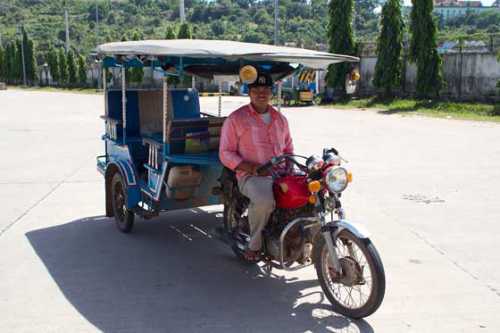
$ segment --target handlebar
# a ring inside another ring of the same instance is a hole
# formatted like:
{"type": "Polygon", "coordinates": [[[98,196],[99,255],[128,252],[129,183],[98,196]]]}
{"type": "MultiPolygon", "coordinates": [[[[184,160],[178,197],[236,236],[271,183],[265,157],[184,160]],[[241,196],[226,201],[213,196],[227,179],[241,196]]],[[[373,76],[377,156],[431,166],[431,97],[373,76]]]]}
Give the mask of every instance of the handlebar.
{"type": "Polygon", "coordinates": [[[259,174],[267,170],[268,169],[272,166],[273,166],[272,162],[270,161],[262,165],[256,169],[256,173],[259,174]]]}
{"type": "MultiPolygon", "coordinates": [[[[307,166],[301,164],[296,161],[295,158],[296,157],[302,158],[307,160],[309,158],[304,156],[299,155],[285,154],[286,155],[281,155],[273,158],[264,164],[260,166],[256,169],[256,173],[258,174],[262,173],[276,165],[281,163],[286,160],[290,161],[296,165],[302,170],[307,170],[307,166]]],[[[332,147],[333,148],[327,148],[323,149],[323,160],[325,160],[329,155],[333,154],[337,156],[346,163],[347,161],[340,156],[338,150],[332,147]]]]}
{"type": "Polygon", "coordinates": [[[263,172],[272,167],[284,161],[284,160],[288,160],[292,162],[301,168],[304,168],[304,166],[298,163],[294,158],[295,157],[306,158],[305,156],[297,155],[280,155],[282,156],[274,157],[266,163],[260,166],[255,170],[258,174],[263,172]]]}

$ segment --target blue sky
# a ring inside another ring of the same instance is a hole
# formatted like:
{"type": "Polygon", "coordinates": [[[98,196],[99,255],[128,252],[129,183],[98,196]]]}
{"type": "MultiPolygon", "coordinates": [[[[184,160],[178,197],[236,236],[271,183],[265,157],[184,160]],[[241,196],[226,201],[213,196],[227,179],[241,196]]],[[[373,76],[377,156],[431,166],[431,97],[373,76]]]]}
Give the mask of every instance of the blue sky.
{"type": "MultiPolygon", "coordinates": [[[[491,6],[491,4],[495,1],[493,0],[481,0],[481,1],[484,7],[485,6],[491,6]]],[[[411,4],[411,0],[404,0],[404,4],[407,6],[411,4]]]]}

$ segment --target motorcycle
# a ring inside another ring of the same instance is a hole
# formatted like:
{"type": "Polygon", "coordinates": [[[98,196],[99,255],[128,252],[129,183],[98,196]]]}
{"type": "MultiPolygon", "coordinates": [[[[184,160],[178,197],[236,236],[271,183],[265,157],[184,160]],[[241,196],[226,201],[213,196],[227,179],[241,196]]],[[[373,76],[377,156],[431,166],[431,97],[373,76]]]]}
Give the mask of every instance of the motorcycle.
{"type": "MultiPolygon", "coordinates": [[[[354,319],[367,317],[376,311],[381,304],[385,293],[385,275],[382,261],[365,228],[350,222],[346,218],[340,199],[343,192],[352,180],[352,174],[340,164],[344,161],[335,148],[324,149],[322,157],[316,156],[284,155],[273,158],[258,169],[258,173],[268,173],[273,179],[273,189],[276,205],[263,232],[263,243],[261,256],[265,270],[269,272],[274,268],[286,270],[297,270],[313,264],[315,268],[321,288],[332,305],[333,311],[354,319]],[[303,159],[306,163],[300,163],[296,159],[303,159]]],[[[224,230],[234,252],[239,259],[245,260],[243,254],[251,237],[247,213],[249,199],[240,193],[234,172],[225,168],[220,179],[224,206],[224,230]]]]}

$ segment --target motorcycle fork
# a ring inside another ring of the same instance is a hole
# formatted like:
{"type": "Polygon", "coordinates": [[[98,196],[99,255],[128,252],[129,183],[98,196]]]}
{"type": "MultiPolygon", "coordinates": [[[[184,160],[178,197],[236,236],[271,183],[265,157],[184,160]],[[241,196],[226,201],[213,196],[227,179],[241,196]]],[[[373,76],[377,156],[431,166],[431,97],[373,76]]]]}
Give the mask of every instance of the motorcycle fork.
{"type": "Polygon", "coordinates": [[[337,249],[336,244],[336,226],[328,225],[326,222],[324,215],[322,215],[320,220],[321,222],[321,231],[325,241],[329,255],[331,265],[338,274],[342,275],[342,269],[338,255],[336,249],[337,249]]]}

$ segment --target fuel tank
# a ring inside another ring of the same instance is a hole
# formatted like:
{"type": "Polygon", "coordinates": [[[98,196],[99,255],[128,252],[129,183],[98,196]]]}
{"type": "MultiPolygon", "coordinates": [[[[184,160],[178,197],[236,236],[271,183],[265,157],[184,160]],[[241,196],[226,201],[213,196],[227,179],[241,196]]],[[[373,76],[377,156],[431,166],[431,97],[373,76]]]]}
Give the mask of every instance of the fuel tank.
{"type": "Polygon", "coordinates": [[[307,184],[307,180],[306,176],[296,175],[289,175],[276,179],[273,185],[273,190],[277,208],[282,208],[286,209],[299,208],[306,205],[308,203],[308,199],[310,195],[307,184]]]}

